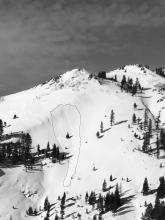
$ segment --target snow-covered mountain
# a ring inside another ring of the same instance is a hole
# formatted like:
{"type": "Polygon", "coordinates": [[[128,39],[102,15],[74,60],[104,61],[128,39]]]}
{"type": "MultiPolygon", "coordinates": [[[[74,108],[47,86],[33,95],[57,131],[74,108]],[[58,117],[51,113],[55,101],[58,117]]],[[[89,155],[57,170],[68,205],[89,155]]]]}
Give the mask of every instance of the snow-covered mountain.
{"type": "MultiPolygon", "coordinates": [[[[25,211],[31,206],[38,210],[42,209],[45,197],[48,196],[49,200],[52,204],[49,219],[54,220],[56,213],[60,215],[60,203],[58,199],[65,191],[67,200],[65,211],[65,219],[71,219],[75,218],[84,220],[89,219],[93,219],[93,215],[98,214],[97,208],[85,203],[85,194],[94,191],[97,195],[100,193],[107,195],[102,190],[103,181],[106,180],[107,186],[111,186],[110,192],[113,192],[117,183],[119,184],[122,198],[129,198],[127,202],[115,213],[107,212],[102,215],[103,219],[130,220],[139,220],[145,210],[144,201],[155,203],[155,193],[149,195],[144,197],[142,193],[143,180],[147,177],[151,189],[157,188],[159,184],[159,177],[165,174],[164,168],[160,168],[160,163],[164,164],[164,158],[157,159],[156,156],[147,154],[141,151],[143,143],[142,138],[136,138],[135,134],[143,138],[144,130],[139,128],[139,124],[132,124],[132,117],[134,113],[142,122],[144,119],[144,113],[146,108],[148,111],[148,116],[152,121],[154,134],[151,142],[155,147],[156,130],[155,122],[158,116],[160,120],[160,127],[165,127],[165,79],[148,69],[138,65],[129,65],[110,72],[106,73],[106,79],[99,79],[83,69],[76,69],[66,72],[58,78],[50,80],[31,89],[18,93],[7,96],[1,97],[0,108],[0,118],[7,124],[4,128],[4,135],[9,134],[16,134],[20,132],[29,132],[32,138],[32,151],[36,153],[38,143],[43,150],[49,141],[51,149],[54,143],[62,148],[63,151],[67,151],[72,157],[61,163],[52,163],[51,159],[45,159],[40,163],[44,164],[43,169],[39,169],[40,165],[33,170],[26,173],[24,165],[12,166],[1,164],[0,191],[0,219],[6,220],[11,219],[15,220],[32,219],[41,220],[46,216],[46,212],[41,210],[37,216],[28,216],[25,211]],[[134,95],[130,93],[121,90],[121,82],[124,74],[127,78],[132,78],[134,83],[137,78],[144,90],[134,95]],[[111,109],[115,112],[114,122],[112,126],[110,124],[111,109]],[[96,134],[100,129],[101,121],[103,125],[103,131],[98,139],[96,134]],[[110,174],[115,178],[113,182],[109,180],[110,174]],[[66,140],[67,131],[72,137],[66,140]],[[117,81],[108,80],[116,77],[117,81]],[[135,102],[137,106],[136,110],[134,107],[135,102]],[[74,203],[69,202],[74,198],[74,203]]],[[[11,143],[17,142],[17,137],[12,136],[11,143]]],[[[5,143],[4,139],[1,143],[5,143]]]]}

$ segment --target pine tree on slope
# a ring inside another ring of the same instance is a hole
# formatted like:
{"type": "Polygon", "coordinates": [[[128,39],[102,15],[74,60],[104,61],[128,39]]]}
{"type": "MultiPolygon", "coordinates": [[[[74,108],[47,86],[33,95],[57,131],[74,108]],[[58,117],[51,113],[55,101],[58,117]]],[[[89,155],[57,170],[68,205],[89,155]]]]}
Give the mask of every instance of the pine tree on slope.
{"type": "Polygon", "coordinates": [[[147,178],[145,178],[143,185],[143,191],[142,189],[143,195],[147,195],[149,191],[149,187],[147,178]]]}
{"type": "Polygon", "coordinates": [[[113,110],[111,110],[110,121],[110,125],[112,126],[114,124],[115,120],[115,115],[113,110]]]}

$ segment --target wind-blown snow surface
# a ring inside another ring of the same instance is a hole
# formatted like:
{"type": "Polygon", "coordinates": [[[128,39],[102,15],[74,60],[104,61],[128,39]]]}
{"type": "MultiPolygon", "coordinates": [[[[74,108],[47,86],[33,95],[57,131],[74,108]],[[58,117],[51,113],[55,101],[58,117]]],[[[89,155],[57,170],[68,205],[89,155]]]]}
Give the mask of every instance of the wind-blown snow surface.
{"type": "MultiPolygon", "coordinates": [[[[135,150],[142,145],[142,141],[135,139],[133,135],[136,130],[135,126],[127,127],[132,121],[132,116],[134,112],[133,103],[136,102],[139,109],[144,109],[136,112],[137,116],[143,117],[145,106],[150,109],[153,120],[161,110],[161,124],[165,123],[164,98],[164,93],[159,88],[164,86],[165,80],[149,70],[142,70],[136,65],[127,66],[122,70],[116,70],[106,74],[108,78],[117,75],[118,81],[121,81],[123,74],[134,79],[138,77],[141,84],[146,88],[145,94],[133,96],[129,93],[121,92],[119,84],[106,80],[101,84],[94,78],[90,79],[88,73],[84,70],[75,69],[64,74],[57,80],[53,79],[46,83],[35,87],[26,91],[1,98],[0,107],[0,116],[2,120],[7,122],[5,133],[20,131],[27,131],[31,134],[33,141],[34,152],[38,143],[42,148],[46,147],[47,142],[59,144],[63,143],[67,144],[63,137],[66,130],[65,123],[67,122],[56,115],[63,113],[64,108],[58,109],[58,114],[54,113],[56,123],[55,136],[53,131],[51,112],[60,105],[71,105],[76,107],[80,113],[81,117],[80,135],[81,139],[81,145],[78,163],[72,170],[76,168],[76,172],[69,186],[65,188],[64,183],[68,170],[68,162],[61,164],[53,164],[48,160],[46,161],[47,165],[41,170],[36,170],[26,173],[23,166],[15,167],[2,167],[2,175],[0,178],[0,219],[7,220],[12,216],[13,220],[34,219],[38,220],[44,218],[45,212],[35,217],[28,217],[25,212],[29,205],[38,208],[43,205],[45,197],[48,196],[51,203],[57,203],[57,197],[62,195],[64,191],[67,192],[67,198],[82,194],[82,200],[79,201],[81,208],[76,205],[66,209],[66,216],[73,212],[78,212],[82,214],[82,219],[86,220],[89,216],[93,217],[93,211],[88,217],[85,212],[84,195],[86,191],[95,190],[98,194],[101,190],[104,178],[110,186],[109,177],[111,174],[118,179],[112,184],[121,183],[122,193],[125,196],[134,196],[127,211],[113,217],[110,212],[104,215],[104,219],[130,220],[134,219],[139,220],[144,209],[144,201],[154,201],[155,197],[152,195],[144,198],[141,193],[143,181],[146,176],[152,184],[150,187],[154,189],[158,184],[159,176],[164,175],[164,169],[159,168],[161,160],[152,157],[135,150]],[[109,116],[112,109],[114,110],[116,124],[110,128],[109,116]],[[99,131],[101,121],[103,121],[104,127],[103,137],[98,139],[95,132],[99,131]],[[127,177],[132,181],[129,182],[124,181],[127,177]],[[13,119],[15,113],[19,118],[13,119]],[[62,127],[64,127],[64,132],[61,136],[62,127]],[[94,165],[98,170],[93,171],[94,165]],[[156,102],[161,98],[162,102],[156,102]],[[57,136],[61,135],[59,140],[57,136]]],[[[72,131],[77,131],[74,111],[67,111],[69,115],[65,118],[70,122],[74,121],[72,125],[67,127],[74,130],[67,131],[72,135],[72,131]]],[[[74,141],[63,147],[67,147],[71,149],[75,149],[74,141]]],[[[54,220],[54,210],[50,218],[54,220]]],[[[78,117],[76,122],[80,123],[78,117]]],[[[72,219],[71,216],[66,219],[72,219]]]]}

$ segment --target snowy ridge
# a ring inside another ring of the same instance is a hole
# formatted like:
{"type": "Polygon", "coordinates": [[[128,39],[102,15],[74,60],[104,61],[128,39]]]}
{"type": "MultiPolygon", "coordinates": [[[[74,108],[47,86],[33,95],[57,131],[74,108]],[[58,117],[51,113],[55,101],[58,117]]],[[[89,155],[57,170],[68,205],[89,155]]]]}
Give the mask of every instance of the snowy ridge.
{"type": "Polygon", "coordinates": [[[48,81],[43,84],[38,85],[37,88],[46,88],[53,87],[57,89],[62,88],[70,87],[79,86],[80,84],[87,83],[89,78],[89,73],[84,69],[74,69],[70,71],[68,71],[65,73],[56,78],[52,78],[52,79],[48,81]]]}
{"type": "Polygon", "coordinates": [[[110,77],[108,78],[115,76],[117,74],[118,77],[121,82],[121,80],[123,75],[126,75],[126,77],[131,77],[135,82],[136,78],[139,78],[140,82],[141,82],[142,86],[147,87],[149,87],[158,82],[160,82],[161,79],[163,83],[165,80],[161,77],[157,75],[153,72],[145,67],[137,65],[127,65],[122,68],[112,71],[108,73],[107,72],[107,77],[110,77]]]}

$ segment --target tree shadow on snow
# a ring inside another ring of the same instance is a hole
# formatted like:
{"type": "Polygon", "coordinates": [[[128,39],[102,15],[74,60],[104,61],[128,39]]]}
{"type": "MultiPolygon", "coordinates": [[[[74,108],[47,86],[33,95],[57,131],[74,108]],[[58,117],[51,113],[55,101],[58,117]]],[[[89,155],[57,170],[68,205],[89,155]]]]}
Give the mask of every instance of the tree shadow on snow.
{"type": "Polygon", "coordinates": [[[66,205],[65,208],[71,207],[71,206],[75,205],[75,202],[73,202],[71,203],[66,205]]]}
{"type": "Polygon", "coordinates": [[[71,217],[77,213],[75,212],[73,212],[67,215],[66,216],[65,218],[67,218],[71,217]]]}
{"type": "Polygon", "coordinates": [[[101,132],[104,133],[111,129],[112,128],[108,128],[106,129],[105,129],[101,132]]]}
{"type": "Polygon", "coordinates": [[[113,125],[117,125],[128,122],[128,120],[125,120],[117,122],[113,125]]]}
{"type": "Polygon", "coordinates": [[[135,210],[133,208],[135,207],[131,206],[129,207],[124,210],[120,212],[117,212],[116,214],[117,216],[124,215],[135,210]],[[132,209],[129,209],[130,208],[132,209]]]}
{"type": "Polygon", "coordinates": [[[116,180],[118,178],[114,178],[110,181],[112,182],[116,180]]]}
{"type": "Polygon", "coordinates": [[[129,188],[128,190],[125,190],[125,191],[121,193],[121,197],[122,197],[129,192],[130,192],[129,188]]]}
{"type": "Polygon", "coordinates": [[[103,191],[106,192],[114,188],[114,186],[110,186],[108,187],[103,191]]]}
{"type": "Polygon", "coordinates": [[[131,195],[129,196],[128,196],[121,198],[121,203],[124,205],[130,203],[128,202],[132,202],[131,201],[135,196],[136,195],[131,195]]]}
{"type": "MultiPolygon", "coordinates": [[[[134,206],[131,204],[130,203],[135,196],[136,195],[130,195],[132,196],[128,196],[121,198],[121,202],[122,206],[119,208],[118,209],[115,214],[115,216],[119,215],[123,215],[128,213],[134,211],[134,206]]],[[[126,192],[128,191],[124,192],[124,195],[126,192]]]]}

